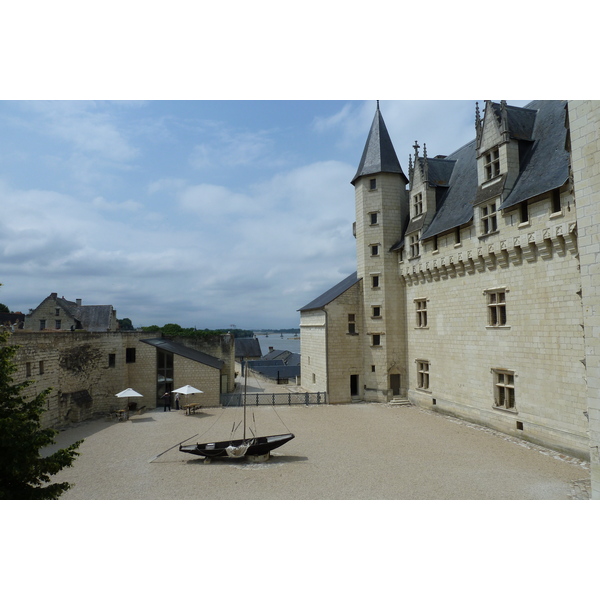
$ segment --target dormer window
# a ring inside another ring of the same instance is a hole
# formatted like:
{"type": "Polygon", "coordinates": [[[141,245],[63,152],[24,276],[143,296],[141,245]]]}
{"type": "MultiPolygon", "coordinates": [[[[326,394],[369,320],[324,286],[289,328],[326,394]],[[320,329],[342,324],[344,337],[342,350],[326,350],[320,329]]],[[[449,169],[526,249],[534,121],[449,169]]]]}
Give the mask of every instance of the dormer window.
{"type": "Polygon", "coordinates": [[[482,234],[484,235],[492,233],[497,231],[498,227],[497,222],[497,215],[496,202],[494,201],[482,206],[481,209],[481,218],[482,234]]]}
{"type": "Polygon", "coordinates": [[[409,240],[410,258],[414,258],[419,256],[420,252],[419,243],[419,238],[418,234],[410,236],[409,240]]]}
{"type": "Polygon", "coordinates": [[[500,175],[500,166],[499,149],[497,148],[489,152],[484,155],[484,160],[486,180],[490,180],[500,175]]]}
{"type": "Polygon", "coordinates": [[[422,193],[417,193],[413,198],[413,216],[416,217],[422,214],[423,212],[423,206],[422,193]]]}

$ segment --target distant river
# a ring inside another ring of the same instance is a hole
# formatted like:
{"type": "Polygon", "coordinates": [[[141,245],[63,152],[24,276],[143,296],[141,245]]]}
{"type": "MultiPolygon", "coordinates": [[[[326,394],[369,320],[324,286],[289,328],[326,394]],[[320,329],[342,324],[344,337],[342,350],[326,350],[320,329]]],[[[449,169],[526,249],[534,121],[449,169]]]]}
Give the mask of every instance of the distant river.
{"type": "Polygon", "coordinates": [[[300,339],[289,339],[297,335],[290,333],[284,333],[282,339],[281,334],[269,334],[268,337],[264,335],[258,335],[256,336],[260,343],[261,351],[263,356],[269,352],[269,348],[271,347],[275,350],[288,350],[288,351],[300,354],[300,339]]]}

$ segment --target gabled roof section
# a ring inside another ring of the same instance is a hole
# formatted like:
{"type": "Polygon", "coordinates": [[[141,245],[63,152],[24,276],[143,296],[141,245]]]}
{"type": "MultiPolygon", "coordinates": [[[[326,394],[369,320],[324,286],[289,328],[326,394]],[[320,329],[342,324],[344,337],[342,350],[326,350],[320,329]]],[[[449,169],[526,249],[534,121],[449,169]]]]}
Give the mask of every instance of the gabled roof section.
{"type": "Polygon", "coordinates": [[[473,218],[473,210],[472,199],[476,196],[477,186],[476,140],[474,140],[447,157],[448,165],[445,169],[450,170],[451,165],[451,175],[448,182],[448,189],[441,199],[437,212],[430,225],[423,233],[422,238],[426,239],[460,226],[467,224],[473,218]]]}
{"type": "Polygon", "coordinates": [[[321,309],[334,300],[358,282],[357,272],[355,272],[309,303],[300,309],[298,311],[303,311],[321,309]]]}
{"type": "Polygon", "coordinates": [[[183,357],[220,370],[224,366],[224,362],[214,357],[199,351],[195,350],[183,345],[164,338],[154,338],[139,341],[153,346],[157,348],[183,357]]]}
{"type": "Polygon", "coordinates": [[[351,182],[353,185],[357,179],[363,176],[384,172],[401,174],[408,183],[408,180],[402,170],[390,137],[381,114],[378,103],[375,115],[366,142],[357,172],[351,182]]]}
{"type": "MultiPolygon", "coordinates": [[[[526,107],[519,107],[506,105],[506,111],[508,130],[510,137],[519,140],[532,140],[534,136],[533,132],[536,119],[536,110],[530,108],[530,104],[526,107]]],[[[499,124],[502,122],[502,104],[492,102],[491,106],[499,124]]]]}
{"type": "Polygon", "coordinates": [[[234,342],[235,346],[235,354],[236,358],[259,357],[262,355],[259,341],[255,338],[235,338],[234,342]]]}
{"type": "Polygon", "coordinates": [[[91,305],[81,306],[71,307],[70,312],[76,320],[80,321],[85,329],[92,332],[96,332],[105,331],[110,328],[111,321],[111,317],[114,313],[114,308],[110,305],[91,305]]]}
{"type": "Polygon", "coordinates": [[[567,181],[569,174],[569,153],[566,148],[567,130],[565,125],[566,101],[556,101],[535,101],[526,106],[537,113],[533,135],[534,142],[529,150],[522,160],[522,170],[513,187],[512,191],[499,208],[505,209],[560,187],[567,181]]]}

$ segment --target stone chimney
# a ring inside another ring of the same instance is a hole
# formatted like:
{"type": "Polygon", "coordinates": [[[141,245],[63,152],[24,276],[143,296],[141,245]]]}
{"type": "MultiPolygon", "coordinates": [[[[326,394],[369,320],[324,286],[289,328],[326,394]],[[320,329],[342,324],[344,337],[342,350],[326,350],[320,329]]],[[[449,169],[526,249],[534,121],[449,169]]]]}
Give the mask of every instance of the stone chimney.
{"type": "Polygon", "coordinates": [[[76,299],[76,304],[77,306],[81,306],[82,302],[82,299],[76,299]]]}

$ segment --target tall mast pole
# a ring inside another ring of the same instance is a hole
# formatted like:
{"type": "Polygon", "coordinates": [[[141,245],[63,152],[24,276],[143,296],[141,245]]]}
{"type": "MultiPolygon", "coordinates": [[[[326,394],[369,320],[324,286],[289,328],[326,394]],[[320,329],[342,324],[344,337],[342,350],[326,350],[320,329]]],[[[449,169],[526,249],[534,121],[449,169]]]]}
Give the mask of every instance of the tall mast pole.
{"type": "Polygon", "coordinates": [[[244,372],[244,385],[243,408],[243,440],[246,441],[246,397],[247,381],[248,371],[247,360],[246,360],[244,372]]]}

